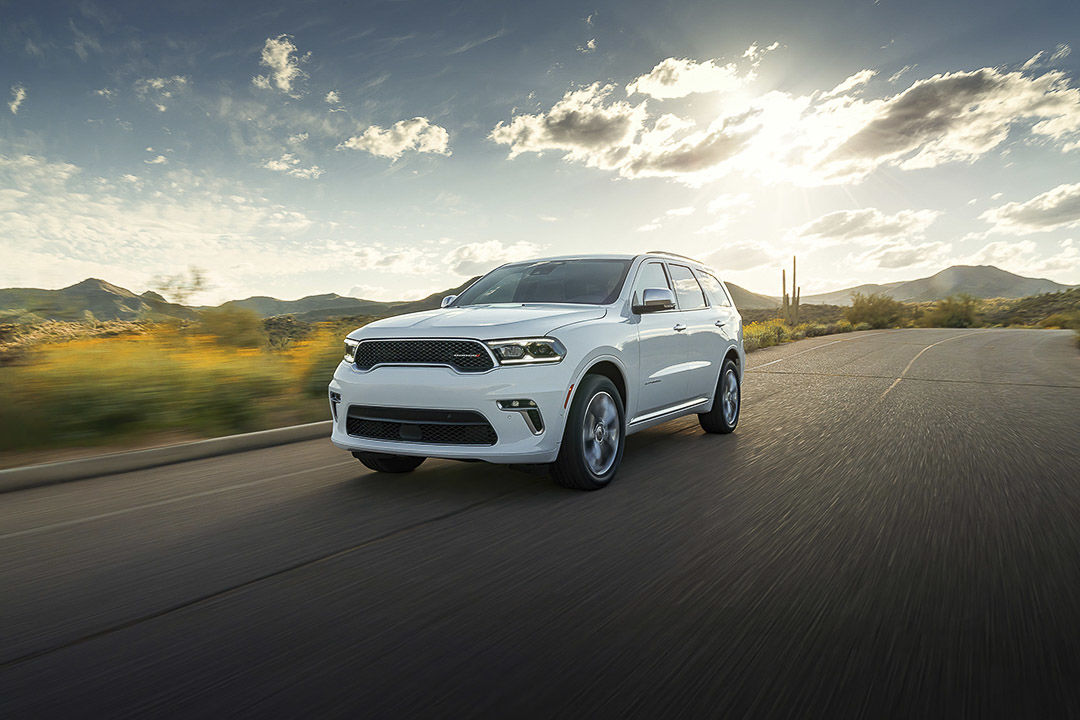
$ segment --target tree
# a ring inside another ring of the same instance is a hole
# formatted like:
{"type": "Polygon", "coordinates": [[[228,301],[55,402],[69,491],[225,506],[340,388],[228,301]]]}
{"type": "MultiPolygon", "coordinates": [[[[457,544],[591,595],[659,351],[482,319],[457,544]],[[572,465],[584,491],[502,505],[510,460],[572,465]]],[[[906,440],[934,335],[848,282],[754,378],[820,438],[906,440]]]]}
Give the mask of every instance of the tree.
{"type": "Polygon", "coordinates": [[[245,308],[225,306],[208,309],[202,312],[199,328],[203,333],[214,336],[219,344],[237,347],[261,347],[266,343],[267,339],[263,321],[255,312],[245,308]]]}
{"type": "Polygon", "coordinates": [[[896,327],[906,314],[906,308],[904,304],[883,293],[853,293],[851,306],[845,311],[846,319],[854,325],[866,323],[875,328],[896,327]]]}
{"type": "Polygon", "coordinates": [[[152,288],[176,304],[184,305],[190,297],[209,289],[205,271],[195,266],[190,266],[186,275],[182,273],[170,276],[160,275],[155,277],[151,282],[152,288]]]}
{"type": "Polygon", "coordinates": [[[976,321],[975,317],[978,304],[977,299],[967,294],[958,294],[938,301],[933,308],[923,317],[930,326],[939,327],[964,328],[973,326],[976,321]]]}

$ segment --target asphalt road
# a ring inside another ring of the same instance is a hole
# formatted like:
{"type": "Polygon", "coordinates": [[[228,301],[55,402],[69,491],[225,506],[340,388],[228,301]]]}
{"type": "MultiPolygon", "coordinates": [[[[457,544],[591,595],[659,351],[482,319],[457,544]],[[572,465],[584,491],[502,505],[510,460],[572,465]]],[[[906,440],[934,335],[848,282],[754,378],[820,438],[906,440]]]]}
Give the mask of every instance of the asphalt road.
{"type": "Polygon", "coordinates": [[[447,717],[1080,717],[1080,355],[1069,332],[1016,330],[904,330],[816,338],[751,354],[740,427],[733,436],[707,436],[688,418],[631,437],[617,482],[600,493],[564,491],[541,477],[494,466],[430,461],[409,477],[374,475],[323,440],[0,495],[0,717],[248,716],[447,717]]]}

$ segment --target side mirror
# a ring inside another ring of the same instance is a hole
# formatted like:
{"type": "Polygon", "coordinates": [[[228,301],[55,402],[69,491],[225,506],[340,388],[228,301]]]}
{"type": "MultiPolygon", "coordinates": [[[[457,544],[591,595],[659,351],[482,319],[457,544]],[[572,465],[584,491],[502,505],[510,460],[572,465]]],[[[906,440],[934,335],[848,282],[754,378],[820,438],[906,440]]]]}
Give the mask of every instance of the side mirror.
{"type": "Polygon", "coordinates": [[[675,299],[671,290],[667,288],[647,288],[642,291],[641,303],[633,307],[634,312],[641,314],[660,311],[675,309],[675,299]]]}
{"type": "Polygon", "coordinates": [[[448,306],[453,303],[456,299],[458,295],[450,295],[442,298],[440,307],[444,308],[448,306]]]}

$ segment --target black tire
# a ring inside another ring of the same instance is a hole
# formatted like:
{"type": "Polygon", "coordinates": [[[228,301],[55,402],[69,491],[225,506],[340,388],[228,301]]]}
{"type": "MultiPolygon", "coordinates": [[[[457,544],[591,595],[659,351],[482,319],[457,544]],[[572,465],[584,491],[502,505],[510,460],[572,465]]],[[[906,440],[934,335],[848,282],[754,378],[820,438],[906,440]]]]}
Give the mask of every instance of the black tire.
{"type": "Polygon", "coordinates": [[[551,474],[558,484],[568,488],[582,490],[597,490],[607,486],[616,473],[622,458],[625,442],[625,422],[623,400],[615,386],[608,378],[598,375],[586,375],[579,385],[569,411],[558,458],[551,466],[551,474]],[[597,426],[588,441],[590,447],[596,450],[589,460],[586,456],[586,414],[590,417],[589,425],[597,426]],[[617,419],[610,419],[612,410],[617,419]]]}
{"type": "Polygon", "coordinates": [[[353,452],[353,456],[369,469],[382,473],[406,473],[414,470],[425,461],[424,457],[393,455],[379,453],[359,452],[353,452]]]}
{"type": "Polygon", "coordinates": [[[712,409],[707,413],[698,414],[699,422],[702,428],[709,433],[724,434],[731,433],[736,429],[741,411],[741,382],[736,363],[728,358],[723,364],[714,393],[712,409]],[[725,403],[725,381],[730,382],[733,377],[734,387],[734,408],[732,413],[730,403],[725,403]]]}

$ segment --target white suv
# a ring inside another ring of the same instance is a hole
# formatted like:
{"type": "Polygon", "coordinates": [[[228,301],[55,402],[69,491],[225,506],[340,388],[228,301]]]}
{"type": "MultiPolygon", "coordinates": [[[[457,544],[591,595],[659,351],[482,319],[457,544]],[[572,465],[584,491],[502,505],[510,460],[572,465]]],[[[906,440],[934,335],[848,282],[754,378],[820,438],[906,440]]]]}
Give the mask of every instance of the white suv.
{"type": "Polygon", "coordinates": [[[731,433],[739,420],[741,379],[745,364],[740,317],[723,282],[701,263],[665,252],[640,255],[568,256],[503,265],[482,277],[459,295],[444,298],[441,309],[392,317],[373,322],[347,335],[344,356],[328,388],[334,424],[331,441],[377,472],[409,472],[431,457],[504,463],[549,464],[555,480],[568,487],[591,490],[606,486],[616,473],[628,434],[695,412],[707,433],[731,433]]]}

